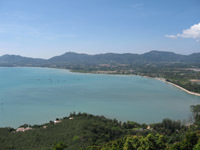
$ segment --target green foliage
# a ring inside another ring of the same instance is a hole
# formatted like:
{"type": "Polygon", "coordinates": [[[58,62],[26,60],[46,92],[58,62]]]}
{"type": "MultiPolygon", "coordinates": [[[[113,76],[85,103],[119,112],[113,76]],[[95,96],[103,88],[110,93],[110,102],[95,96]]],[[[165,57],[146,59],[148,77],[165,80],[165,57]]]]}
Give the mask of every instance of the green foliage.
{"type": "Polygon", "coordinates": [[[181,129],[185,129],[185,127],[181,125],[181,122],[179,121],[175,121],[168,119],[162,119],[164,120],[160,123],[152,124],[151,126],[156,130],[162,133],[165,133],[166,135],[170,135],[174,133],[179,131],[181,129]]]}
{"type": "Polygon", "coordinates": [[[63,150],[68,147],[66,146],[68,145],[66,145],[62,143],[57,143],[56,145],[55,143],[53,150],[63,150]]]}
{"type": "Polygon", "coordinates": [[[55,124],[51,122],[40,126],[42,127],[37,126],[33,130],[22,132],[13,132],[14,130],[10,128],[0,128],[0,148],[4,150],[8,150],[12,147],[16,150],[24,149],[33,150],[37,149],[38,150],[42,150],[51,149],[54,147],[53,143],[58,143],[60,142],[68,146],[66,149],[75,150],[92,145],[99,145],[107,142],[111,140],[114,140],[121,137],[125,135],[125,131],[119,122],[115,120],[108,119],[102,116],[94,116],[89,114],[83,113],[76,114],[72,113],[70,117],[74,116],[74,120],[70,120],[68,116],[59,123],[55,124]],[[43,126],[47,126],[47,128],[43,128],[43,126]]]}
{"type": "Polygon", "coordinates": [[[161,123],[151,124],[151,129],[146,129],[147,125],[129,121],[125,123],[119,122],[115,119],[108,119],[102,116],[95,116],[88,114],[84,113],[80,113],[76,114],[75,112],[68,117],[63,118],[59,124],[48,123],[43,125],[38,126],[38,125],[31,126],[33,130],[22,132],[15,132],[15,130],[11,128],[0,128],[0,148],[4,150],[21,150],[25,149],[32,150],[79,150],[143,150],[163,150],[167,149],[172,150],[187,150],[198,149],[200,145],[198,142],[200,140],[199,135],[197,131],[198,127],[194,126],[188,127],[180,124],[180,121],[175,121],[168,119],[164,119],[161,123]],[[70,120],[69,117],[73,117],[75,119],[70,120]],[[43,128],[44,125],[48,128],[43,128]]]}
{"type": "Polygon", "coordinates": [[[193,114],[194,120],[195,120],[195,124],[199,126],[200,128],[200,105],[193,105],[190,107],[193,114]]]}
{"type": "Polygon", "coordinates": [[[186,135],[186,139],[182,142],[183,146],[183,149],[192,150],[195,144],[196,146],[198,139],[198,138],[196,134],[197,133],[192,132],[194,133],[189,133],[186,135]]]}
{"type": "Polygon", "coordinates": [[[180,142],[178,142],[172,145],[171,148],[173,150],[192,150],[196,149],[197,150],[199,148],[200,144],[198,143],[199,137],[198,138],[197,133],[193,132],[189,132],[191,133],[187,133],[185,139],[180,142]]]}
{"type": "Polygon", "coordinates": [[[142,143],[140,142],[142,142],[140,138],[140,137],[135,136],[131,137],[132,136],[128,137],[127,137],[125,142],[123,146],[123,150],[134,150],[138,149],[141,145],[142,143]]]}
{"type": "Polygon", "coordinates": [[[79,140],[79,136],[74,136],[73,139],[73,141],[78,141],[79,140]]]}
{"type": "Polygon", "coordinates": [[[103,150],[164,150],[166,148],[166,144],[164,140],[162,135],[157,135],[149,134],[145,137],[141,136],[128,136],[124,138],[120,139],[110,142],[109,143],[104,145],[100,148],[98,146],[98,149],[103,150]]]}
{"type": "Polygon", "coordinates": [[[197,142],[199,143],[195,145],[193,149],[194,150],[200,150],[200,142],[197,142]]]}
{"type": "MultiPolygon", "coordinates": [[[[101,146],[95,147],[99,150],[167,150],[165,149],[174,150],[199,150],[200,145],[200,141],[199,143],[197,143],[199,138],[195,132],[191,132],[193,133],[188,133],[184,139],[181,142],[177,142],[173,144],[170,144],[165,141],[164,135],[156,134],[149,134],[146,136],[127,136],[124,138],[119,139],[108,143],[101,146]]],[[[92,149],[87,149],[86,147],[86,150],[94,150],[92,149]]]]}

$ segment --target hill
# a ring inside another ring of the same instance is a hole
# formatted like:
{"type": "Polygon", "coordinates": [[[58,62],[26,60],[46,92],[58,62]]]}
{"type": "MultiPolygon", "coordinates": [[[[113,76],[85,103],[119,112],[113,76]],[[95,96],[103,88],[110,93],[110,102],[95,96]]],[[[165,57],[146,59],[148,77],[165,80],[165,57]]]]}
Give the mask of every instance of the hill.
{"type": "Polygon", "coordinates": [[[200,63],[200,53],[188,55],[184,55],[176,54],[172,52],[168,52],[156,51],[155,50],[142,54],[136,54],[126,53],[122,54],[110,53],[93,55],[81,54],[69,52],[59,56],[54,57],[48,60],[48,62],[50,62],[53,64],[69,64],[67,65],[77,64],[81,65],[83,64],[88,65],[107,64],[127,64],[132,65],[130,64],[150,63],[175,63],[173,62],[180,63],[200,63]]]}
{"type": "Polygon", "coordinates": [[[89,65],[110,64],[126,64],[130,65],[134,64],[155,63],[200,63],[200,53],[197,53],[189,55],[182,55],[171,52],[155,51],[156,50],[141,54],[133,54],[129,53],[119,54],[114,53],[98,54],[94,55],[82,54],[70,52],[68,52],[62,55],[53,57],[49,59],[40,59],[24,57],[16,55],[4,55],[0,57],[0,65],[2,66],[7,65],[14,66],[12,65],[25,66],[42,66],[57,65],[61,66],[74,65],[89,65]]]}
{"type": "Polygon", "coordinates": [[[0,57],[0,65],[3,66],[27,66],[35,64],[33,65],[39,65],[44,63],[46,61],[43,59],[33,58],[18,56],[20,55],[4,55],[0,57]]]}
{"type": "MultiPolygon", "coordinates": [[[[195,147],[199,148],[200,142],[197,144],[200,139],[198,131],[199,127],[199,124],[193,125],[191,127],[187,127],[183,125],[181,125],[180,121],[173,121],[169,119],[165,119],[160,123],[153,124],[149,125],[136,123],[131,121],[125,122],[123,123],[114,119],[109,119],[102,116],[95,116],[90,114],[82,113],[77,114],[73,113],[68,117],[66,117],[60,120],[62,122],[54,124],[51,120],[50,123],[48,123],[41,125],[28,126],[33,129],[23,132],[16,132],[15,129],[9,128],[0,128],[0,149],[5,150],[73,150],[131,150],[135,149],[158,150],[162,150],[166,149],[173,150],[183,149],[187,150],[191,150],[195,147]]],[[[26,127],[29,125],[24,125],[21,127],[26,127]]]]}

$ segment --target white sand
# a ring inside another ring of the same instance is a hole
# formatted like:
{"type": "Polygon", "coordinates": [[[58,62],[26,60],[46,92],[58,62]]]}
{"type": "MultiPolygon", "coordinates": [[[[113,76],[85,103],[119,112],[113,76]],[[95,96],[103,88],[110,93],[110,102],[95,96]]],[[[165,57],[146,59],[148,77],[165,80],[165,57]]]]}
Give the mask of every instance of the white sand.
{"type": "Polygon", "coordinates": [[[168,84],[170,84],[188,93],[193,95],[200,96],[200,93],[198,93],[192,92],[186,89],[185,89],[182,87],[173,83],[169,82],[168,82],[163,78],[154,78],[160,81],[164,82],[168,84]]]}

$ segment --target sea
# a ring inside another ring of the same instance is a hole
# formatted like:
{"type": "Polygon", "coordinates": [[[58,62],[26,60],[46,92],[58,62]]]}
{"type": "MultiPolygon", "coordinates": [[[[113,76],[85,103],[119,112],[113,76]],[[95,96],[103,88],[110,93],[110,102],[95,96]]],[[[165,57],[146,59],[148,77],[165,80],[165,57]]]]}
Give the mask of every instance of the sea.
{"type": "Polygon", "coordinates": [[[185,122],[192,121],[192,114],[190,108],[191,105],[195,105],[200,103],[200,97],[189,94],[182,90],[171,85],[158,80],[139,76],[129,75],[112,75],[96,74],[74,73],[64,69],[60,69],[25,67],[0,67],[0,127],[12,127],[16,128],[24,124],[28,124],[33,125],[46,123],[57,118],[69,116],[70,112],[84,112],[96,115],[101,115],[113,119],[115,118],[121,121],[133,121],[141,123],[154,123],[162,121],[164,118],[168,118],[185,122]]]}

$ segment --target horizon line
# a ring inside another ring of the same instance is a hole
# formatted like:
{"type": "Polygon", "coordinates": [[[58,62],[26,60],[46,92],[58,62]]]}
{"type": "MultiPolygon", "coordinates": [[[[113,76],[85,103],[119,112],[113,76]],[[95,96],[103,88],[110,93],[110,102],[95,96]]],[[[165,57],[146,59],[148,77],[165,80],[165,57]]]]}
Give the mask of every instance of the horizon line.
{"type": "Polygon", "coordinates": [[[188,56],[194,54],[200,53],[200,52],[195,52],[188,54],[182,54],[171,51],[167,51],[155,50],[151,50],[146,52],[140,53],[129,53],[131,52],[119,53],[112,52],[100,53],[92,54],[79,52],[69,51],[66,52],[61,54],[57,55],[47,58],[43,58],[28,56],[26,56],[18,54],[11,54],[7,53],[9,54],[4,54],[0,56],[1,57],[6,55],[15,56],[19,56],[29,58],[39,59],[43,59],[47,60],[57,56],[59,56],[69,53],[73,53],[78,54],[94,56],[97,55],[112,54],[117,54],[121,55],[125,54],[129,54],[142,55],[147,53],[154,52],[154,51],[157,52],[161,52],[166,53],[164,52],[177,54],[179,55],[188,56]]]}

